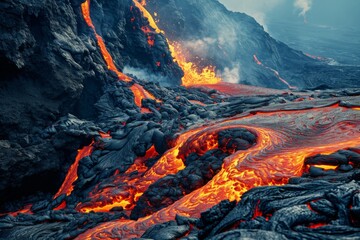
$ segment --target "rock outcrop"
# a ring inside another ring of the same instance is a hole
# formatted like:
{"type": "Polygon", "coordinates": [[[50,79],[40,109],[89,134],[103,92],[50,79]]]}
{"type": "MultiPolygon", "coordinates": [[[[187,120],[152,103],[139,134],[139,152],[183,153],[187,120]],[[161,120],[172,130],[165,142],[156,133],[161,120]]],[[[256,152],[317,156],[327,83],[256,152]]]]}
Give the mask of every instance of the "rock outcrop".
{"type": "MultiPolygon", "coordinates": [[[[64,115],[71,113],[82,119],[96,119],[100,113],[93,107],[100,99],[110,82],[115,82],[117,78],[107,67],[102,57],[93,31],[86,24],[83,18],[80,5],[84,1],[27,1],[7,0],[0,3],[0,67],[1,71],[0,90],[0,135],[1,143],[0,166],[1,184],[0,191],[1,199],[22,192],[45,189],[55,190],[63,176],[65,167],[74,159],[74,153],[86,139],[73,141],[73,139],[63,140],[61,145],[52,143],[53,139],[44,140],[41,132],[64,115]],[[25,183],[45,176],[49,183],[44,181],[19,189],[25,183]]],[[[148,26],[148,22],[131,0],[125,1],[92,1],[91,11],[94,16],[94,25],[105,40],[118,68],[122,69],[126,64],[132,67],[152,69],[153,73],[163,77],[168,85],[178,85],[182,74],[181,70],[173,61],[164,37],[160,34],[152,33],[160,41],[153,47],[147,43],[147,37],[140,27],[148,26]],[[160,66],[155,65],[160,60],[164,64],[160,66]]]]}

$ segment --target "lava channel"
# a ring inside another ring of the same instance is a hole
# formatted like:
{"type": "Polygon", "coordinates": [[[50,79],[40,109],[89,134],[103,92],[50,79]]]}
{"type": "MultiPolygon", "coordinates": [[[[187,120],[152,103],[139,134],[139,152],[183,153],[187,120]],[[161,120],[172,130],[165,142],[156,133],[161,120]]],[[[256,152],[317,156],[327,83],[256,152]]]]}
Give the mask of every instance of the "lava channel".
{"type": "MultiPolygon", "coordinates": [[[[98,33],[97,35],[96,29],[91,19],[90,10],[90,0],[86,0],[81,6],[83,17],[88,26],[92,29],[94,33],[103,58],[107,65],[108,69],[114,72],[118,77],[122,81],[127,82],[131,82],[133,78],[131,78],[120,71],[117,68],[110,53],[109,53],[107,49],[104,41],[102,37],[98,33]]],[[[147,110],[142,108],[142,104],[141,103],[142,99],[152,99],[161,102],[161,101],[157,99],[140,85],[135,83],[130,88],[134,95],[134,101],[136,105],[140,108],[142,112],[148,112],[147,110]]]]}
{"type": "Polygon", "coordinates": [[[136,221],[128,220],[121,220],[104,223],[80,235],[76,239],[101,239],[118,238],[123,239],[140,237],[146,229],[155,224],[173,220],[177,214],[189,217],[199,217],[200,213],[226,199],[239,201],[243,193],[254,187],[261,186],[282,185],[287,183],[289,178],[302,175],[305,158],[319,154],[329,154],[344,148],[359,147],[360,135],[360,120],[358,111],[354,109],[341,107],[337,104],[335,105],[309,109],[266,112],[257,112],[256,114],[243,116],[221,121],[211,126],[196,128],[185,133],[180,136],[174,148],[165,153],[161,160],[145,173],[141,180],[147,184],[181,170],[184,166],[179,153],[181,148],[186,147],[191,149],[191,145],[195,143],[197,137],[226,129],[237,128],[245,128],[257,135],[257,144],[245,151],[238,151],[225,159],[220,172],[204,186],[194,191],[167,207],[151,215],[141,218],[136,221]]]}

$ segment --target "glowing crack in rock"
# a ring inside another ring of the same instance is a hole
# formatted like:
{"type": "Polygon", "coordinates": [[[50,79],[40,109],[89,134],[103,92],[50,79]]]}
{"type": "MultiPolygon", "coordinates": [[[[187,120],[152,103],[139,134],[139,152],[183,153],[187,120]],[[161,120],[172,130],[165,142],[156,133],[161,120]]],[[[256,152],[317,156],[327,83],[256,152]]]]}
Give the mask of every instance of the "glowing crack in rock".
{"type": "Polygon", "coordinates": [[[285,79],[281,77],[279,72],[276,70],[265,65],[260,61],[256,55],[253,55],[253,58],[256,64],[265,68],[273,72],[277,79],[278,79],[283,83],[290,89],[298,89],[295,87],[290,85],[285,79]]]}

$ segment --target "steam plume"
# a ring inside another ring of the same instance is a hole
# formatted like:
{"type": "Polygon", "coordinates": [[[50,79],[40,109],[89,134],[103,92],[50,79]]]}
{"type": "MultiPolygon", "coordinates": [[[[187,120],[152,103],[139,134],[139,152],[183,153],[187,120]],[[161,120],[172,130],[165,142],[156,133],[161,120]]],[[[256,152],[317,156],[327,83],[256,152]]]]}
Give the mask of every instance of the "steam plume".
{"type": "Polygon", "coordinates": [[[154,82],[158,82],[162,84],[162,86],[171,86],[171,81],[168,77],[160,75],[161,74],[155,74],[150,71],[140,68],[136,68],[129,66],[125,66],[123,70],[123,73],[127,75],[131,75],[134,76],[139,79],[142,80],[154,82]]]}
{"type": "Polygon", "coordinates": [[[307,22],[307,18],[306,16],[307,12],[311,9],[312,4],[312,0],[296,0],[294,4],[294,6],[300,10],[299,16],[303,16],[305,24],[307,22]]]}

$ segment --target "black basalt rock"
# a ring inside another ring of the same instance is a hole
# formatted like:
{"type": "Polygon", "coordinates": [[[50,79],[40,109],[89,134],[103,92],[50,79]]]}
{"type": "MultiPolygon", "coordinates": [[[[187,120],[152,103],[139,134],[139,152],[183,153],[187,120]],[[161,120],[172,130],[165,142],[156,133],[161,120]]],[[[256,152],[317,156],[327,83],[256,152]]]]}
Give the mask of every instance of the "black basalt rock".
{"type": "MultiPolygon", "coordinates": [[[[28,165],[11,171],[11,178],[6,167],[0,167],[0,172],[3,177],[0,192],[2,197],[5,189],[13,188],[16,192],[26,194],[34,189],[48,191],[55,191],[65,173],[65,169],[74,158],[77,149],[86,142],[83,137],[88,134],[93,135],[95,128],[90,131],[75,129],[70,132],[64,128],[45,133],[45,129],[53,124],[61,117],[71,113],[77,118],[95,121],[100,118],[120,117],[126,120],[131,116],[137,114],[130,91],[125,84],[119,83],[116,75],[108,69],[99,48],[93,30],[85,23],[80,6],[85,0],[51,1],[29,1],[7,0],[0,4],[0,42],[0,70],[2,76],[0,82],[0,137],[5,147],[0,155],[0,162],[5,164],[12,156],[12,161],[22,165],[25,161],[28,165]],[[38,186],[26,191],[23,183],[32,181],[38,186]],[[57,173],[53,179],[45,177],[57,173]],[[38,178],[48,179],[45,181],[35,181],[38,178]],[[71,137],[63,133],[64,129],[71,137]],[[35,167],[38,162],[42,167],[35,167]],[[53,190],[46,186],[54,186],[53,190]],[[53,138],[54,133],[58,134],[53,138]]],[[[109,51],[120,71],[126,65],[144,69],[167,78],[167,84],[177,85],[182,75],[181,70],[173,60],[163,36],[155,33],[160,40],[153,49],[146,41],[147,37],[140,27],[148,26],[148,22],[134,5],[132,1],[94,1],[90,5],[90,13],[97,31],[102,36],[109,51]],[[156,63],[161,58],[162,66],[157,68],[156,63]],[[136,22],[130,22],[133,17],[136,22]]],[[[164,151],[165,147],[162,140],[157,140],[158,151],[164,151]]],[[[6,198],[0,197],[1,202],[6,198]]]]}

